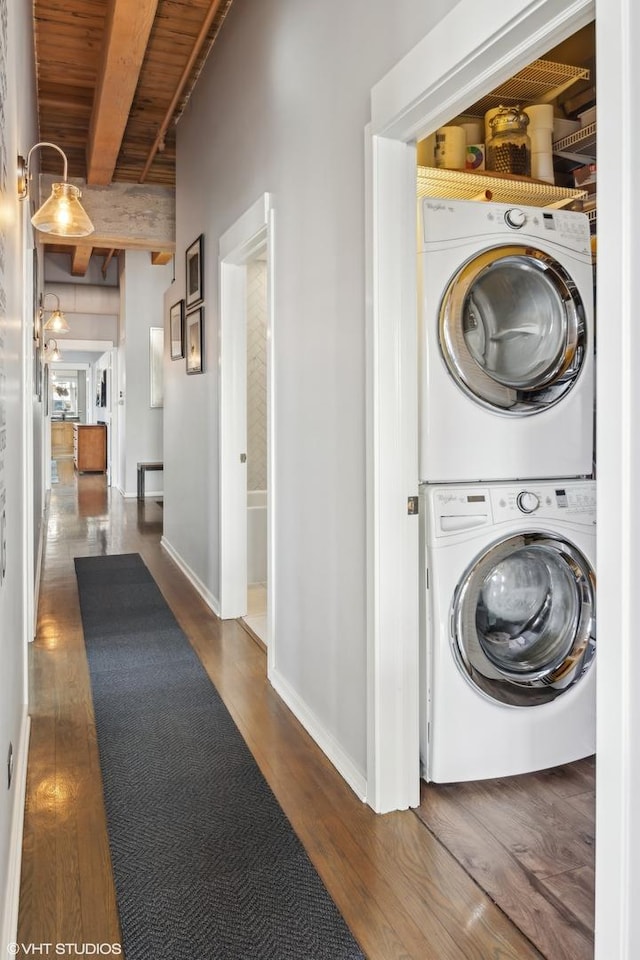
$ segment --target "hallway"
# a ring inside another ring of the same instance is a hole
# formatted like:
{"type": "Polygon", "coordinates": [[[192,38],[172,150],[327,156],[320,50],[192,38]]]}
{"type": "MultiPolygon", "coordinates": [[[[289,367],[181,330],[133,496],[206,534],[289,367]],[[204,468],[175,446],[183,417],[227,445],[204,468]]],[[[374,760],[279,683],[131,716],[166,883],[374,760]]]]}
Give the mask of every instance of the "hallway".
{"type": "Polygon", "coordinates": [[[378,817],[354,795],[267,683],[264,651],[236,621],[219,622],[161,548],[162,508],[155,500],[126,500],[107,488],[103,476],[74,474],[70,462],[58,463],[59,482],[52,487],[42,578],[37,637],[30,650],[31,731],[18,944],[26,944],[65,944],[71,957],[74,944],[118,944],[120,935],[112,879],[90,693],[73,566],[73,556],[139,551],[223,698],[278,799],[368,958],[375,960],[487,960],[531,960],[542,957],[411,811],[378,817]]]}

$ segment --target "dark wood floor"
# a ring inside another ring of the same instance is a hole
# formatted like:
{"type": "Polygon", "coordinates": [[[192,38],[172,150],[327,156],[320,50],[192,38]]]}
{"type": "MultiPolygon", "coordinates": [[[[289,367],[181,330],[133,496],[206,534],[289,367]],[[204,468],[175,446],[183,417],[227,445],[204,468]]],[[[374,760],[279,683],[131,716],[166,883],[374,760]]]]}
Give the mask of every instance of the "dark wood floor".
{"type": "Polygon", "coordinates": [[[264,651],[236,621],[219,622],[161,548],[162,507],[151,499],[142,505],[109,492],[101,476],[74,477],[71,465],[61,461],[51,497],[36,640],[30,649],[31,729],[18,942],[25,944],[106,944],[119,942],[119,926],[111,871],[88,675],[79,615],[73,556],[139,551],[223,698],[266,777],[369,960],[581,960],[591,956],[593,808],[592,770],[589,763],[552,773],[463,787],[425,787],[420,811],[377,816],[360,803],[267,683],[264,651]]]}

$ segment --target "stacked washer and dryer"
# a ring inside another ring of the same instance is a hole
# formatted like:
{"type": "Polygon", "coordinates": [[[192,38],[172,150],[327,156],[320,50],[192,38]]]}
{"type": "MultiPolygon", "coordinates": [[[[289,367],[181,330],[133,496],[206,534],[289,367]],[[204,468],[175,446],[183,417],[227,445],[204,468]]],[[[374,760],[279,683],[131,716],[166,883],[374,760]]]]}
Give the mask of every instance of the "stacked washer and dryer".
{"type": "Polygon", "coordinates": [[[595,551],[596,491],[593,477],[594,341],[592,256],[588,220],[583,214],[554,209],[439,199],[421,200],[419,224],[421,430],[420,447],[422,558],[421,760],[423,777],[429,781],[452,782],[510,775],[551,767],[590,755],[595,751],[595,551]]]}

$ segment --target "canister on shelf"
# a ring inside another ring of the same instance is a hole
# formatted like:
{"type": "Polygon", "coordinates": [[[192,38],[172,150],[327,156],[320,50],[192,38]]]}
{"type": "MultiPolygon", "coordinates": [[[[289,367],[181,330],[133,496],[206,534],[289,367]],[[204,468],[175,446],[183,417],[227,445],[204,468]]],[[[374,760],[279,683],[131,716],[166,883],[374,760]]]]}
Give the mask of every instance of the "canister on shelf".
{"type": "Polygon", "coordinates": [[[527,134],[528,116],[518,105],[514,107],[500,107],[499,111],[490,121],[492,134],[486,145],[486,170],[531,177],[531,144],[527,134]]]}

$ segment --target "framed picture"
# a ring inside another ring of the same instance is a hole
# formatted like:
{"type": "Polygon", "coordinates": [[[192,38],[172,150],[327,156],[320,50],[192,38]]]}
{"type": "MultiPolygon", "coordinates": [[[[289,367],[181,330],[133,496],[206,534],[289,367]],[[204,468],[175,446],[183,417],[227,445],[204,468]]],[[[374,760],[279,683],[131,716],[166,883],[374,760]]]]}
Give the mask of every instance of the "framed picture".
{"type": "Polygon", "coordinates": [[[203,283],[203,252],[204,237],[202,234],[187,248],[186,255],[186,308],[188,309],[193,306],[202,301],[204,296],[203,283]]]}
{"type": "Polygon", "coordinates": [[[150,327],[150,407],[154,408],[163,406],[163,367],[164,345],[164,327],[150,327]]]}
{"type": "Polygon", "coordinates": [[[195,374],[203,372],[203,308],[201,307],[186,315],[185,345],[186,361],[186,369],[188,374],[195,374]]]}
{"type": "Polygon", "coordinates": [[[184,300],[180,300],[170,308],[170,356],[172,360],[179,359],[184,357],[184,300]]]}

